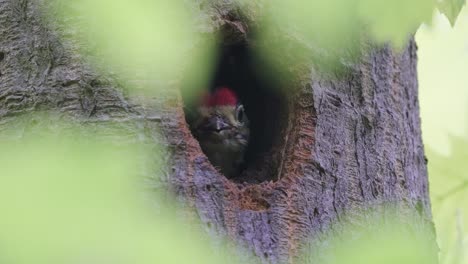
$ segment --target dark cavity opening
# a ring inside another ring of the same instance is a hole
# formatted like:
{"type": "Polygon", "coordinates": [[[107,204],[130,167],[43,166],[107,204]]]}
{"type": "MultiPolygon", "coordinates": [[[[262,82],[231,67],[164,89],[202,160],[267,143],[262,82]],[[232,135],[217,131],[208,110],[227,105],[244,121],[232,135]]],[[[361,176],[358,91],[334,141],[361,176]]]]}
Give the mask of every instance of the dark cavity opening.
{"type": "MultiPolygon", "coordinates": [[[[221,86],[227,86],[234,90],[239,97],[243,105],[250,124],[250,139],[245,154],[245,161],[239,174],[229,177],[230,180],[241,183],[259,183],[265,181],[278,181],[281,156],[282,139],[287,123],[287,99],[281,88],[274,80],[274,72],[269,73],[265,62],[260,61],[246,43],[237,43],[235,44],[225,44],[221,45],[218,57],[217,65],[212,75],[209,85],[205,90],[211,92],[221,86]]],[[[182,93],[185,103],[186,119],[190,127],[193,121],[196,104],[188,101],[189,91],[190,87],[182,87],[182,93]]]]}

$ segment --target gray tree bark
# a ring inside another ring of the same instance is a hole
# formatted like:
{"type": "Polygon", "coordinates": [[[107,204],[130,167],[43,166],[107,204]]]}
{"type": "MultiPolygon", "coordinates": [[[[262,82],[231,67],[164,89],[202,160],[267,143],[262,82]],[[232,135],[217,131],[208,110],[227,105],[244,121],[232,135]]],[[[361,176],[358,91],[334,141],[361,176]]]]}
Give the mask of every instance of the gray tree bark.
{"type": "MultiPolygon", "coordinates": [[[[79,123],[94,123],[105,134],[112,135],[115,129],[127,136],[125,140],[164,145],[166,153],[161,172],[149,171],[147,176],[158,182],[161,189],[168,186],[192,208],[206,226],[237,241],[251,250],[265,262],[277,263],[292,262],[308,239],[312,239],[341,221],[340,214],[344,212],[366,214],[360,208],[394,202],[404,216],[416,211],[420,222],[413,225],[432,225],[427,174],[420,126],[418,96],[416,44],[412,39],[400,53],[387,46],[368,51],[346,76],[338,77],[322,76],[314,71],[312,66],[291,84],[291,95],[287,100],[288,113],[276,151],[278,180],[258,183],[240,183],[229,180],[214,169],[191,134],[185,121],[182,101],[178,89],[164,89],[157,98],[137,98],[126,94],[122,86],[111,77],[97,73],[77,54],[78,44],[61,40],[58,36],[67,34],[68,29],[46,23],[41,17],[37,2],[25,0],[0,0],[0,131],[16,126],[24,126],[32,130],[33,117],[18,125],[19,117],[27,113],[45,110],[53,110],[79,123]],[[106,127],[111,122],[118,126],[106,127]]],[[[225,5],[215,12],[206,6],[205,15],[213,18],[208,32],[228,29],[230,41],[249,40],[247,23],[255,22],[255,17],[241,17],[236,15],[233,5],[225,5]]]]}

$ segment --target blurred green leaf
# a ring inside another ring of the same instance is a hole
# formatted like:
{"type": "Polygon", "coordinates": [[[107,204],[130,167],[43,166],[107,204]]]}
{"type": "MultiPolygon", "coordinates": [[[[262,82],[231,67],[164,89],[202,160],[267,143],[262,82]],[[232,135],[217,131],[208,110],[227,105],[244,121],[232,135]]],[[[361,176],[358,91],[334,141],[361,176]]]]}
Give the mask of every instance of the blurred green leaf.
{"type": "Polygon", "coordinates": [[[394,0],[390,1],[384,0],[359,0],[359,13],[364,22],[370,27],[372,35],[379,41],[383,42],[390,41],[398,47],[402,47],[407,41],[409,35],[415,33],[421,23],[431,21],[432,16],[435,5],[434,0],[394,0]]]}
{"type": "Polygon", "coordinates": [[[415,36],[418,47],[418,65],[419,97],[421,108],[423,142],[434,150],[448,155],[450,151],[449,135],[463,135],[467,127],[465,120],[468,120],[468,76],[466,72],[468,65],[468,8],[464,6],[455,27],[451,27],[448,19],[437,11],[434,16],[433,25],[422,25],[415,36]]]}
{"type": "Polygon", "coordinates": [[[466,0],[444,0],[438,2],[438,8],[448,19],[453,27],[461,10],[466,3],[466,0]]]}
{"type": "Polygon", "coordinates": [[[396,263],[403,264],[422,264],[437,263],[437,260],[432,258],[433,254],[428,253],[427,244],[424,237],[419,237],[401,233],[397,233],[391,228],[383,226],[382,229],[371,236],[367,234],[359,238],[355,239],[349,237],[347,241],[341,245],[336,253],[336,260],[331,262],[335,264],[347,263],[360,264],[392,264],[396,263]]]}
{"type": "Polygon", "coordinates": [[[468,138],[458,137],[450,136],[452,151],[450,156],[445,156],[429,149],[427,150],[430,185],[430,191],[438,241],[440,248],[440,263],[444,264],[453,263],[465,263],[463,259],[463,252],[468,250],[468,244],[466,243],[467,231],[465,227],[468,226],[468,222],[466,217],[468,214],[468,165],[467,161],[468,153],[468,138]]]}
{"type": "MultiPolygon", "coordinates": [[[[213,238],[209,238],[199,230],[200,225],[196,222],[189,222],[174,210],[174,204],[168,204],[160,198],[163,194],[147,193],[141,173],[144,158],[154,158],[154,153],[147,153],[148,149],[135,143],[128,144],[107,140],[99,136],[93,138],[94,130],[89,131],[86,125],[62,124],[55,122],[52,130],[46,127],[52,124],[44,117],[38,118],[34,133],[25,134],[19,124],[17,133],[11,130],[8,134],[23,134],[21,138],[14,139],[0,136],[0,211],[2,215],[0,219],[0,258],[9,264],[100,263],[175,263],[241,263],[224,244],[218,246],[217,250],[213,250],[213,238]]],[[[118,138],[118,132],[113,137],[118,138]]]]}
{"type": "Polygon", "coordinates": [[[120,0],[72,0],[53,0],[49,13],[55,17],[50,20],[57,20],[56,16],[60,17],[58,23],[64,24],[63,37],[79,44],[82,54],[88,55],[87,59],[92,61],[97,68],[103,70],[105,74],[112,72],[121,79],[131,81],[126,84],[137,83],[133,88],[137,87],[153,93],[158,88],[167,88],[169,83],[179,80],[186,75],[193,77],[192,83],[206,85],[208,76],[214,64],[215,51],[213,42],[201,41],[196,26],[200,26],[197,20],[199,15],[195,9],[185,1],[141,0],[130,1],[120,0]],[[143,83],[148,83],[145,87],[141,87],[143,83]]]}
{"type": "Polygon", "coordinates": [[[359,53],[361,28],[355,9],[355,1],[334,0],[325,2],[316,0],[309,1],[303,0],[284,1],[276,0],[268,3],[266,14],[261,23],[257,35],[261,44],[257,50],[265,61],[270,61],[270,64],[282,68],[277,72],[287,72],[290,68],[308,64],[313,64],[322,71],[334,73],[341,71],[343,67],[357,57],[355,53],[359,53]]]}
{"type": "Polygon", "coordinates": [[[284,1],[276,0],[265,4],[266,11],[258,29],[259,46],[260,53],[267,60],[276,67],[280,67],[285,71],[289,70],[287,65],[307,64],[312,65],[325,72],[338,73],[356,63],[364,51],[363,41],[370,36],[380,43],[392,42],[396,47],[403,47],[407,42],[410,35],[415,33],[421,23],[430,21],[435,7],[435,0],[397,0],[393,1],[379,0],[339,0],[325,1],[313,0],[309,1],[303,0],[284,1]],[[275,60],[278,56],[281,59],[275,60]]]}
{"type": "Polygon", "coordinates": [[[387,204],[373,207],[361,212],[354,208],[349,215],[344,214],[340,217],[340,221],[334,224],[334,230],[315,236],[306,253],[301,259],[305,263],[338,264],[348,263],[353,264],[392,264],[396,263],[403,264],[422,264],[437,263],[437,249],[434,242],[431,226],[424,224],[424,220],[408,211],[404,212],[398,205],[387,204]]]}

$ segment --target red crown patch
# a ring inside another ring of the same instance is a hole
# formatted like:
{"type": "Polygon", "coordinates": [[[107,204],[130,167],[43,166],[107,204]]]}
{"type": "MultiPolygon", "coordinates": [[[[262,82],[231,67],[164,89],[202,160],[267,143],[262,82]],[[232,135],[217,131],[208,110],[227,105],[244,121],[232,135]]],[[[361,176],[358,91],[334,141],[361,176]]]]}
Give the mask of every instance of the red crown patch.
{"type": "Polygon", "coordinates": [[[229,88],[227,87],[222,87],[214,91],[214,93],[207,95],[203,98],[202,104],[205,106],[210,106],[208,107],[217,106],[222,106],[229,105],[234,106],[236,105],[238,100],[237,97],[236,93],[229,88]]]}

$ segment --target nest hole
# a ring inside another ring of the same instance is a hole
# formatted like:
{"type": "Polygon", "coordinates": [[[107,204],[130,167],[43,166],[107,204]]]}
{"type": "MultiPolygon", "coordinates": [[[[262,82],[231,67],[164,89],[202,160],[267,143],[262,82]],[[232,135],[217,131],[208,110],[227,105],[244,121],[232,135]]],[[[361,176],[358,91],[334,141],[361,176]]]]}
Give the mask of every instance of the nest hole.
{"type": "MultiPolygon", "coordinates": [[[[233,181],[240,183],[259,183],[267,181],[275,181],[279,179],[279,168],[282,158],[280,154],[288,117],[287,96],[275,81],[273,71],[269,72],[266,62],[262,62],[247,43],[222,44],[219,49],[219,53],[216,66],[210,79],[209,86],[205,90],[209,93],[219,87],[227,86],[235,91],[243,105],[247,116],[249,120],[250,136],[242,167],[239,174],[228,178],[233,181]]],[[[194,111],[194,104],[188,102],[190,92],[182,87],[182,94],[185,104],[186,120],[190,127],[191,121],[189,117],[194,111]]]]}

